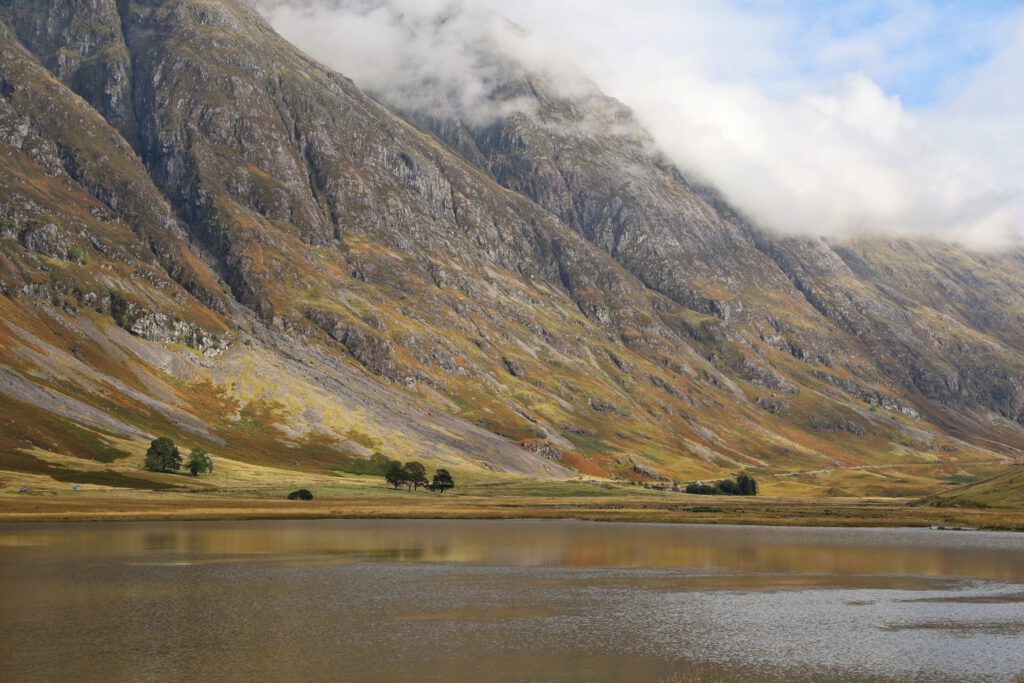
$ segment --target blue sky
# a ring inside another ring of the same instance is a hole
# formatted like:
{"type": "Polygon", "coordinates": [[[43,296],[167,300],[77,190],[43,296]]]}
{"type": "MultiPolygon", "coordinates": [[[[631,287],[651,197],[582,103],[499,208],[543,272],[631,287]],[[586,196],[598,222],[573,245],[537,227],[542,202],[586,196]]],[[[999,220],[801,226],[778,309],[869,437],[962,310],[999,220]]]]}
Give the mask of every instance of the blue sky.
{"type": "Polygon", "coordinates": [[[1020,16],[1024,3],[1008,0],[925,2],[887,2],[879,0],[848,2],[822,2],[807,0],[796,2],[760,2],[755,0],[741,3],[739,7],[755,16],[782,17],[790,29],[787,33],[792,40],[789,55],[796,74],[808,79],[827,80],[842,72],[863,71],[889,93],[900,96],[907,106],[925,106],[936,103],[969,72],[990,59],[1006,38],[1007,26],[1020,16]]]}

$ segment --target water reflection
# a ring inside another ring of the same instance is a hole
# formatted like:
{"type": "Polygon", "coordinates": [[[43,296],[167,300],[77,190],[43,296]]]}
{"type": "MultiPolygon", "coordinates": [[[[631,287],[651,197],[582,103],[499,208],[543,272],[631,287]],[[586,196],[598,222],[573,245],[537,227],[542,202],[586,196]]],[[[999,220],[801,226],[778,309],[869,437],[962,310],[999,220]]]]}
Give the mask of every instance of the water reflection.
{"type": "MultiPolygon", "coordinates": [[[[0,528],[0,548],[29,544],[76,557],[188,556],[192,562],[280,558],[320,556],[321,561],[348,562],[370,561],[458,563],[526,567],[662,567],[768,573],[904,575],[972,578],[1024,582],[1023,537],[1012,533],[972,533],[909,529],[826,529],[714,526],[600,524],[574,522],[370,521],[273,521],[254,523],[132,523],[113,525],[38,525],[0,528]]],[[[32,552],[19,559],[31,561],[32,552]]]]}
{"type": "Polygon", "coordinates": [[[310,679],[315,680],[673,680],[705,665],[734,680],[1011,680],[1024,663],[1019,641],[1024,632],[1024,535],[897,530],[814,529],[595,524],[577,522],[275,521],[265,522],[0,526],[0,657],[13,680],[180,680],[310,679]]]}

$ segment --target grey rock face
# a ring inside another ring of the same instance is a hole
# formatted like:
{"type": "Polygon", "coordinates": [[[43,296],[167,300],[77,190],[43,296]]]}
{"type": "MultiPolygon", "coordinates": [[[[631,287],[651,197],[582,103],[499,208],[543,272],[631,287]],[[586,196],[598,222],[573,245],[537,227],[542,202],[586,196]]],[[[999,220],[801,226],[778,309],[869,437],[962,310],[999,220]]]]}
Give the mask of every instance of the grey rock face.
{"type": "MultiPolygon", "coordinates": [[[[986,297],[967,293],[994,285],[991,277],[961,266],[975,257],[964,254],[937,266],[948,275],[914,283],[883,276],[850,248],[817,240],[776,238],[755,228],[714,189],[691,184],[655,151],[655,145],[627,108],[603,95],[591,84],[572,96],[562,95],[545,74],[531,72],[495,47],[495,52],[480,59],[507,59],[508,80],[496,87],[491,97],[498,103],[530,102],[512,114],[482,123],[463,113],[455,101],[447,112],[406,110],[401,102],[390,103],[506,186],[529,196],[618,260],[650,288],[695,311],[721,319],[727,333],[710,335],[687,328],[697,342],[709,342],[718,367],[749,382],[785,393],[796,393],[796,386],[756,353],[753,336],[809,364],[842,365],[886,390],[850,389],[855,383],[831,382],[859,400],[914,416],[918,412],[891,394],[891,384],[947,405],[961,403],[990,409],[1019,422],[1021,397],[1017,392],[1024,361],[1019,355],[1019,323],[986,297]],[[943,331],[922,320],[914,308],[923,298],[929,304],[948,301],[955,308],[965,335],[972,329],[1000,336],[996,345],[942,341],[943,331]],[[900,288],[916,288],[917,299],[899,294],[900,288]],[[1017,349],[1007,354],[1004,343],[1017,349]]],[[[915,267],[928,262],[928,246],[906,248],[915,267]]],[[[889,248],[878,243],[860,245],[869,252],[889,248]]]]}
{"type": "Polygon", "coordinates": [[[121,35],[121,19],[116,0],[51,0],[43,3],[32,0],[5,0],[2,4],[6,12],[6,17],[22,41],[54,75],[84,98],[130,141],[135,140],[135,121],[131,93],[131,63],[121,35]]]}
{"type": "Polygon", "coordinates": [[[208,357],[216,356],[224,352],[230,344],[230,336],[226,334],[213,334],[192,323],[177,319],[163,312],[148,310],[135,302],[127,300],[117,294],[110,296],[110,314],[119,325],[134,335],[153,342],[183,344],[199,351],[208,357]]]}
{"type": "Polygon", "coordinates": [[[25,247],[43,255],[55,258],[67,259],[69,246],[67,239],[58,229],[56,225],[49,223],[40,226],[27,229],[21,236],[21,241],[25,247]]]}
{"type": "Polygon", "coordinates": [[[402,377],[395,365],[393,348],[391,342],[359,326],[344,323],[338,317],[322,311],[311,310],[306,312],[307,317],[336,341],[343,345],[348,352],[361,364],[376,375],[394,382],[402,377]]]}

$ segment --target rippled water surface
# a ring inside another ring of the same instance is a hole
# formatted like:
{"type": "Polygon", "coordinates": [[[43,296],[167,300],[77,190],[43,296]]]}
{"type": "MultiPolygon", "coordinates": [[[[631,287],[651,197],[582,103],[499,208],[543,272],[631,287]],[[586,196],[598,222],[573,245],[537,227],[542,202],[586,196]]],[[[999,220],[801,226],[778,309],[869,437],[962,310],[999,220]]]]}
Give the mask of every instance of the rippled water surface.
{"type": "Polygon", "coordinates": [[[1024,670],[1024,534],[903,530],[597,524],[578,522],[380,520],[0,526],[0,680],[261,680],[654,681],[691,680],[694,673],[741,681],[1008,681],[1024,670]]]}

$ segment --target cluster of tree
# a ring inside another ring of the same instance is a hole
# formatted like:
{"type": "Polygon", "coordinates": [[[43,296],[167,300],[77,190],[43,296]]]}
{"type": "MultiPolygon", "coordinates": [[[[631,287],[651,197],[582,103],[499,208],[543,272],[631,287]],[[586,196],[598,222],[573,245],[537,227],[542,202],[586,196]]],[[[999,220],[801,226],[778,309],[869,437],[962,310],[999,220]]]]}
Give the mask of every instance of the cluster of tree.
{"type": "Polygon", "coordinates": [[[385,477],[388,484],[396,489],[404,485],[411,491],[416,490],[421,486],[431,491],[443,492],[454,487],[455,483],[449,471],[445,469],[438,469],[434,475],[432,480],[428,480],[426,470],[422,463],[412,461],[404,464],[399,461],[390,461],[385,477]]]}
{"type": "MultiPolygon", "coordinates": [[[[183,465],[183,459],[179,450],[172,440],[166,437],[161,437],[152,441],[146,454],[144,467],[148,470],[156,472],[176,472],[181,470],[183,465]]],[[[185,464],[186,468],[193,477],[203,473],[212,472],[214,467],[212,459],[204,449],[196,447],[192,449],[189,459],[185,464]]]]}
{"type": "Polygon", "coordinates": [[[700,483],[690,483],[686,488],[686,493],[701,495],[721,495],[744,496],[758,496],[758,486],[756,480],[749,475],[742,473],[733,480],[724,480],[710,484],[700,483]]]}

